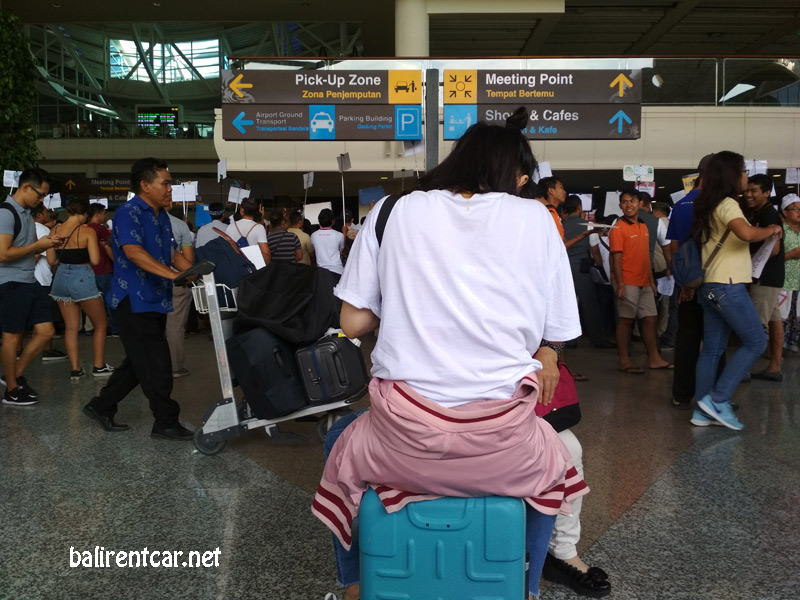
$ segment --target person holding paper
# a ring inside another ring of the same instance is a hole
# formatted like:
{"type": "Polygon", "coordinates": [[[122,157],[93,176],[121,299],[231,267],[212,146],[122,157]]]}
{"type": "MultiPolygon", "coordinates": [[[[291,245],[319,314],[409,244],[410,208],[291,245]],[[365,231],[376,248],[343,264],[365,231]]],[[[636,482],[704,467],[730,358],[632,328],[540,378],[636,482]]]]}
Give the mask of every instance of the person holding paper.
{"type": "Polygon", "coordinates": [[[235,241],[245,238],[250,246],[258,246],[264,259],[265,264],[270,264],[271,260],[270,249],[267,240],[267,232],[263,224],[255,222],[256,215],[259,214],[260,209],[258,200],[248,197],[242,200],[239,208],[240,220],[231,222],[226,231],[227,235],[235,241]]]}
{"type": "MultiPolygon", "coordinates": [[[[764,264],[760,274],[753,273],[754,281],[750,288],[750,294],[762,324],[768,330],[770,362],[765,369],[751,374],[752,378],[774,382],[782,382],[781,364],[784,335],[784,331],[777,299],[784,285],[785,269],[783,238],[769,238],[762,242],[750,244],[750,252],[753,257],[764,246],[771,245],[769,256],[764,264]]],[[[773,225],[782,226],[781,218],[769,199],[773,185],[772,178],[763,174],[755,174],[749,178],[745,195],[750,223],[764,228],[773,225]]]]}
{"type": "Polygon", "coordinates": [[[702,251],[702,262],[706,264],[715,248],[720,248],[706,268],[704,282],[697,292],[698,300],[703,310],[704,324],[703,346],[696,366],[696,381],[695,396],[698,404],[690,422],[697,426],[706,426],[716,421],[733,430],[740,430],[745,427],[734,414],[731,404],[731,396],[752,365],[766,348],[767,340],[757,312],[746,288],[751,281],[752,266],[749,249],[749,243],[764,240],[774,235],[782,236],[783,227],[773,224],[763,228],[751,226],[746,219],[736,199],[747,187],[747,173],[742,155],[729,151],[721,151],[710,158],[703,177],[703,187],[694,202],[694,220],[690,233],[702,251]],[[726,351],[731,331],[735,332],[742,343],[727,363],[721,374],[717,376],[717,368],[720,358],[726,351]],[[733,232],[719,245],[726,230],[733,232]]]}

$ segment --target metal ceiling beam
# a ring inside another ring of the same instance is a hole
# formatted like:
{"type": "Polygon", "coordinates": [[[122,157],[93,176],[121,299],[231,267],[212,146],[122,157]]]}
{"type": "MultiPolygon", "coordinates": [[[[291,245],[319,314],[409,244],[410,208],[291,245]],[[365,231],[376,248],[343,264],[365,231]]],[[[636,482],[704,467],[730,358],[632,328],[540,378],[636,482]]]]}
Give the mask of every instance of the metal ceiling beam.
{"type": "Polygon", "coordinates": [[[131,29],[133,33],[133,40],[149,78],[156,91],[164,104],[169,104],[169,97],[167,91],[158,81],[148,58],[148,56],[152,56],[152,52],[154,47],[153,43],[150,44],[150,48],[145,52],[142,45],[140,32],[137,24],[131,24],[131,29]]]}
{"type": "Polygon", "coordinates": [[[59,43],[62,49],[66,51],[71,58],[75,61],[76,69],[81,71],[91,84],[92,86],[96,88],[98,93],[102,94],[104,90],[102,85],[95,78],[76,51],[71,40],[68,40],[63,34],[57,25],[48,25],[47,28],[52,32],[59,43]]]}
{"type": "Polygon", "coordinates": [[[520,51],[520,56],[529,56],[538,54],[542,47],[547,41],[552,32],[558,24],[563,15],[548,15],[541,18],[536,25],[520,51]]]}
{"type": "Polygon", "coordinates": [[[776,41],[785,36],[800,30],[800,16],[796,12],[794,18],[786,21],[781,25],[771,30],[753,42],[740,49],[739,53],[744,55],[751,54],[756,54],[763,50],[764,47],[776,41]]]}
{"type": "Polygon", "coordinates": [[[681,21],[699,4],[700,0],[681,0],[669,10],[665,12],[664,16],[651,28],[647,31],[623,53],[626,55],[633,54],[641,54],[647,49],[657,43],[668,32],[681,21]]]}

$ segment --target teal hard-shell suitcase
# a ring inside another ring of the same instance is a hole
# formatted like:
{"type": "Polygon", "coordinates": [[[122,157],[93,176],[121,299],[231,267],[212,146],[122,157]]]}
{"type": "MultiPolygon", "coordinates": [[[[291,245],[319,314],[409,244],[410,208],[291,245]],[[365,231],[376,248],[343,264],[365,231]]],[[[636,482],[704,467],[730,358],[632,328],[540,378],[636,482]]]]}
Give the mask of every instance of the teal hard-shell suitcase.
{"type": "Polygon", "coordinates": [[[359,538],[361,557],[361,600],[522,600],[525,596],[525,509],[521,499],[494,496],[475,498],[447,498],[411,503],[398,512],[387,514],[375,491],[368,489],[359,508],[359,538]]]}

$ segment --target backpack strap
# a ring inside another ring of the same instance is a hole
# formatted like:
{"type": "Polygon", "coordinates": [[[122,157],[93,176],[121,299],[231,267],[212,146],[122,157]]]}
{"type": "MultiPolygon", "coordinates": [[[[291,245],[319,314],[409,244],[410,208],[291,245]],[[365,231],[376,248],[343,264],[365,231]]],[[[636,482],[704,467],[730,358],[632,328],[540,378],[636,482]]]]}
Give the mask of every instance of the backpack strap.
{"type": "Polygon", "coordinates": [[[380,247],[383,237],[386,225],[391,212],[399,199],[401,198],[401,195],[390,195],[384,202],[380,210],[377,220],[375,228],[378,245],[380,247]]]}
{"type": "Polygon", "coordinates": [[[706,270],[713,259],[720,250],[731,231],[731,230],[727,228],[725,232],[718,243],[706,261],[703,265],[703,270],[706,270]]]}
{"type": "Polygon", "coordinates": [[[5,201],[0,204],[0,209],[8,210],[12,213],[14,220],[13,237],[12,244],[20,234],[22,225],[18,212],[7,202],[9,201],[5,201]]]}

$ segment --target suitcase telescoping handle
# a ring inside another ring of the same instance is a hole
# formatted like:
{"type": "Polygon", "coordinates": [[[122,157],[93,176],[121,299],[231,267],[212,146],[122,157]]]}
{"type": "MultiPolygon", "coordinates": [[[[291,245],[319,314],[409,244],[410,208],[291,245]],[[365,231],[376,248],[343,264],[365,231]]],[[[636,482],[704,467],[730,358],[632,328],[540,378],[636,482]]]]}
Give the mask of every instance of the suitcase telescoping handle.
{"type": "Polygon", "coordinates": [[[287,364],[281,351],[281,348],[277,346],[273,348],[273,353],[275,361],[282,372],[287,378],[291,378],[292,374],[287,364]]]}

